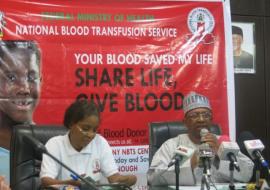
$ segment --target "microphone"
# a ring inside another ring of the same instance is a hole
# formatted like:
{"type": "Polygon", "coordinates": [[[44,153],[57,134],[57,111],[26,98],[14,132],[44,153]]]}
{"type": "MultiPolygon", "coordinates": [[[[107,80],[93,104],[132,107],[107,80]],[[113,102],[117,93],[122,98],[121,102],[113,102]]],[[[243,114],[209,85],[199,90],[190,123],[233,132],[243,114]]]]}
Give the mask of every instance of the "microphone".
{"type": "Polygon", "coordinates": [[[240,171],[240,168],[238,164],[236,156],[237,156],[240,150],[240,149],[237,143],[235,142],[231,142],[228,136],[224,135],[218,139],[218,140],[220,144],[217,154],[218,155],[220,160],[229,160],[229,161],[234,164],[232,165],[237,169],[235,170],[240,171]]]}
{"type": "Polygon", "coordinates": [[[193,149],[180,145],[180,147],[179,145],[175,151],[175,154],[172,160],[168,165],[168,167],[170,167],[175,164],[176,161],[179,161],[179,165],[181,165],[188,159],[193,155],[194,151],[193,149]]]}
{"type": "Polygon", "coordinates": [[[210,159],[214,157],[214,155],[213,151],[207,143],[204,143],[199,146],[199,156],[201,163],[200,161],[199,167],[203,167],[206,173],[206,174],[210,176],[211,163],[210,159]]]}
{"type": "Polygon", "coordinates": [[[40,153],[44,153],[47,154],[48,152],[46,148],[42,143],[32,136],[28,135],[25,135],[21,138],[23,138],[23,141],[29,145],[34,148],[34,150],[40,153]]]}
{"type": "Polygon", "coordinates": [[[204,186],[205,184],[208,190],[210,189],[211,175],[211,171],[210,173],[211,167],[211,157],[212,159],[215,155],[209,144],[204,141],[204,137],[209,133],[208,129],[204,128],[203,127],[200,131],[201,141],[201,145],[199,145],[199,159],[200,157],[199,163],[199,167],[203,167],[203,175],[201,181],[201,189],[204,189],[204,186]]]}
{"type": "Polygon", "coordinates": [[[268,168],[269,168],[269,166],[267,162],[262,155],[262,152],[261,152],[264,148],[264,146],[262,142],[258,139],[255,139],[253,135],[249,132],[246,131],[246,132],[241,133],[239,138],[241,139],[242,144],[239,144],[243,146],[244,146],[248,153],[252,159],[257,160],[260,162],[263,167],[268,168]]]}
{"type": "Polygon", "coordinates": [[[270,186],[270,175],[269,166],[267,162],[263,157],[261,152],[264,148],[264,146],[262,142],[258,139],[255,139],[253,135],[249,132],[247,131],[245,131],[241,133],[239,137],[240,142],[239,143],[241,150],[243,149],[247,151],[245,152],[248,153],[252,159],[256,161],[255,163],[256,173],[255,178],[256,176],[256,187],[260,187],[259,181],[260,175],[260,169],[258,165],[260,164],[262,165],[265,172],[266,172],[266,176],[265,176],[268,186],[270,186]]]}
{"type": "Polygon", "coordinates": [[[209,133],[208,129],[204,128],[203,127],[200,131],[201,140],[201,144],[204,143],[206,142],[202,139],[209,133]]]}
{"type": "Polygon", "coordinates": [[[245,146],[249,154],[252,158],[253,159],[258,159],[263,167],[268,167],[268,163],[267,162],[263,157],[261,152],[264,148],[264,146],[262,142],[258,139],[254,139],[256,140],[248,140],[244,141],[245,146]]]}
{"type": "Polygon", "coordinates": [[[211,175],[211,171],[210,173],[211,167],[211,161],[210,159],[214,157],[214,155],[213,151],[207,143],[202,143],[204,144],[199,145],[199,167],[202,167],[203,169],[203,175],[201,181],[201,189],[204,189],[204,186],[205,184],[208,190],[210,189],[211,175]]]}
{"type": "Polygon", "coordinates": [[[59,160],[54,156],[48,152],[45,146],[38,140],[32,136],[28,135],[25,135],[22,137],[24,142],[34,148],[34,150],[47,155],[50,157],[59,164],[63,167],[69,171],[79,179],[83,182],[80,189],[83,190],[99,190],[99,189],[94,183],[89,180],[82,177],[77,173],[74,171],[69,167],[59,160]]]}
{"type": "Polygon", "coordinates": [[[168,168],[172,166],[173,165],[175,165],[174,169],[175,171],[175,180],[176,190],[179,190],[179,181],[180,165],[182,164],[193,154],[194,150],[180,145],[180,147],[179,145],[175,151],[175,154],[173,160],[168,164],[168,168]]]}
{"type": "Polygon", "coordinates": [[[208,129],[204,128],[202,128],[200,132],[201,139],[201,143],[202,143],[199,147],[199,156],[201,162],[203,162],[199,164],[199,167],[203,167],[205,171],[205,172],[208,176],[212,175],[210,174],[211,164],[210,159],[214,157],[214,153],[212,149],[210,148],[209,144],[208,144],[203,140],[204,136],[205,136],[209,133],[208,129]]]}

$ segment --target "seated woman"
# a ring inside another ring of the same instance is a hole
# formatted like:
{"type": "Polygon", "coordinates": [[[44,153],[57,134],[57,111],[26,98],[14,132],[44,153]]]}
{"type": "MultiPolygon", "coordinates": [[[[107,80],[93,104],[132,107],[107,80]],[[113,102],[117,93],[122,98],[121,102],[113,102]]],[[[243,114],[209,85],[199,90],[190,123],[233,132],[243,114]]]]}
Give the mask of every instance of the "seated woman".
{"type": "MultiPolygon", "coordinates": [[[[119,183],[131,186],[136,183],[136,176],[132,175],[120,175],[112,153],[112,150],[106,140],[100,135],[96,133],[100,123],[100,116],[98,108],[93,102],[89,102],[86,100],[77,100],[68,107],[64,116],[64,124],[69,130],[67,134],[63,136],[57,136],[50,139],[46,144],[47,150],[62,162],[84,177],[90,177],[96,182],[100,181],[102,175],[106,177],[110,183],[119,183]]],[[[78,181],[72,179],[70,172],[61,166],[47,155],[43,155],[43,158],[40,175],[41,181],[43,187],[59,184],[65,184],[79,186],[82,184],[78,181]]]]}

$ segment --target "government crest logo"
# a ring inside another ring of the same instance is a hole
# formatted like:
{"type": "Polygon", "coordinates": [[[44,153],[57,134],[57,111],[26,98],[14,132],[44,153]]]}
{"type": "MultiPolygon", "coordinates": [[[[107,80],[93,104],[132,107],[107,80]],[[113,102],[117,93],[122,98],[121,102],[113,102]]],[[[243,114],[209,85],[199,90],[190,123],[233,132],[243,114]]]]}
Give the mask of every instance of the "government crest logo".
{"type": "Polygon", "coordinates": [[[212,33],[213,30],[215,26],[215,21],[213,16],[209,10],[205,8],[201,7],[199,7],[190,11],[189,15],[188,13],[187,24],[189,29],[191,33],[187,35],[187,40],[191,40],[197,44],[199,43],[208,44],[214,43],[215,39],[215,37],[212,33]]]}

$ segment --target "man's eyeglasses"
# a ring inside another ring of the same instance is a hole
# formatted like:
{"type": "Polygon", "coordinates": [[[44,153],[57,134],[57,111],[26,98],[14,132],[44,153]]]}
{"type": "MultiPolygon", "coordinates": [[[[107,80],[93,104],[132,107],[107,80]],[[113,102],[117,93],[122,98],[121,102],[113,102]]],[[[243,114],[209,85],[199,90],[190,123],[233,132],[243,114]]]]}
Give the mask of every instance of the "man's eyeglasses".
{"type": "Polygon", "coordinates": [[[189,113],[187,116],[187,118],[193,119],[194,120],[198,120],[201,116],[202,118],[207,120],[212,118],[212,113],[210,112],[192,112],[194,113],[189,113]]]}

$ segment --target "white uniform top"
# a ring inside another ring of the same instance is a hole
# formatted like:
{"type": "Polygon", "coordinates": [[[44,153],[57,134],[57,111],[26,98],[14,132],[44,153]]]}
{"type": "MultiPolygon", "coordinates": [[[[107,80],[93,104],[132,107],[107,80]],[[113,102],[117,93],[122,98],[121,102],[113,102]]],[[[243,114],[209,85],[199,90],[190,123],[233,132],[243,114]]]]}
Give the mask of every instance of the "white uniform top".
{"type": "MultiPolygon", "coordinates": [[[[176,148],[181,145],[198,151],[199,145],[193,143],[189,138],[188,134],[181,134],[176,137],[168,140],[162,144],[162,145],[155,154],[152,161],[150,168],[148,172],[148,183],[153,185],[164,184],[175,185],[175,177],[174,166],[168,168],[168,165],[174,156],[176,148]]],[[[201,182],[201,180],[203,173],[203,168],[196,167],[192,170],[190,161],[192,160],[189,157],[180,167],[180,173],[179,177],[180,185],[194,185],[201,182]]],[[[245,182],[249,181],[252,175],[253,168],[254,164],[249,158],[240,152],[237,156],[238,163],[241,170],[240,172],[234,170],[234,179],[241,182],[245,182]]],[[[211,170],[211,174],[213,182],[229,182],[230,177],[229,166],[229,161],[220,160],[218,170],[212,163],[211,170]]]]}
{"type": "MultiPolygon", "coordinates": [[[[96,134],[95,138],[85,147],[79,152],[73,148],[69,140],[68,134],[62,136],[57,136],[52,138],[46,143],[46,147],[49,152],[63,163],[79,174],[86,174],[85,177],[89,176],[96,181],[100,180],[102,176],[108,177],[118,172],[118,169],[113,156],[111,148],[108,143],[103,137],[98,134],[96,134]]],[[[72,179],[70,175],[71,173],[60,165],[47,155],[43,154],[43,158],[41,167],[40,178],[45,177],[49,177],[55,179],[63,180],[72,179]]]]}

